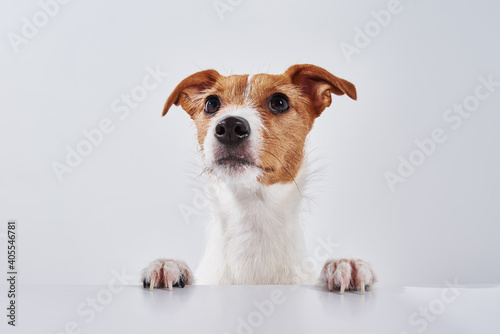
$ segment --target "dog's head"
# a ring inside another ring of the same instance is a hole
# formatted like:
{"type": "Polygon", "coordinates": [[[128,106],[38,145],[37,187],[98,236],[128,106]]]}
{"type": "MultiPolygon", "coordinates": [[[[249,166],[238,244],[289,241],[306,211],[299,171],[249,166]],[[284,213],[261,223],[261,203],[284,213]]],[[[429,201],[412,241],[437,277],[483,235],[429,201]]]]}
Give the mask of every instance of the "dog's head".
{"type": "Polygon", "coordinates": [[[331,103],[331,94],[341,95],[346,94],[352,99],[356,99],[355,86],[349,82],[333,75],[324,69],[313,65],[293,65],[282,74],[276,75],[265,74],[221,76],[216,70],[207,70],[196,73],[183,80],[175,89],[166,102],[163,112],[164,116],[172,105],[181,105],[194,121],[197,128],[197,136],[206,166],[213,173],[225,179],[236,181],[256,180],[262,184],[267,185],[292,182],[302,165],[305,141],[314,121],[331,103]]]}

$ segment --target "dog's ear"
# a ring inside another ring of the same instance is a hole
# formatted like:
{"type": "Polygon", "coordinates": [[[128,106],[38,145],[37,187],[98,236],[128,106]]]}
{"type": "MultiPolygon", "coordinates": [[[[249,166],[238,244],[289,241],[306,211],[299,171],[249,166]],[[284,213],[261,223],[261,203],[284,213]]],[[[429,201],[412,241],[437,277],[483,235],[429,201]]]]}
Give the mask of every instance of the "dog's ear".
{"type": "Polygon", "coordinates": [[[204,90],[209,88],[216,82],[220,75],[216,70],[204,70],[191,75],[180,82],[166,101],[163,111],[162,116],[166,114],[172,105],[178,106],[180,104],[183,109],[191,115],[194,112],[190,103],[194,94],[198,94],[204,90]]]}
{"type": "Polygon", "coordinates": [[[308,64],[302,64],[300,65],[293,65],[286,70],[285,75],[289,76],[293,84],[300,86],[301,90],[311,99],[317,117],[321,114],[323,110],[331,104],[331,93],[338,95],[346,94],[355,101],[357,97],[355,85],[343,79],[337,77],[320,67],[308,64]]]}

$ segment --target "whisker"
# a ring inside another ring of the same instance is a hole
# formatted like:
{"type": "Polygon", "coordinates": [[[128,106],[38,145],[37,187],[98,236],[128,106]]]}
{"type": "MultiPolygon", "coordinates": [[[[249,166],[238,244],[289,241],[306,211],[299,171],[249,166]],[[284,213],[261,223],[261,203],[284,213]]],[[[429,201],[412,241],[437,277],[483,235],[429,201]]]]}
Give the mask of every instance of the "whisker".
{"type": "Polygon", "coordinates": [[[202,171],[195,179],[196,181],[206,172],[208,168],[206,166],[202,171]]]}

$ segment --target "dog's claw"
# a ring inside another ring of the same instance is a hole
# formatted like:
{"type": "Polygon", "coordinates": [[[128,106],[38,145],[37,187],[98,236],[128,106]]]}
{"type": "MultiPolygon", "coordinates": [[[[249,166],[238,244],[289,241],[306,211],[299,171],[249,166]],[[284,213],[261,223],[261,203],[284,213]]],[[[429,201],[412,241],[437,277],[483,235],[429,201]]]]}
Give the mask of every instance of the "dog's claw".
{"type": "Polygon", "coordinates": [[[155,277],[152,277],[151,280],[150,287],[150,291],[153,291],[155,284],[155,277]]]}
{"type": "Polygon", "coordinates": [[[149,287],[151,291],[157,288],[168,288],[171,292],[174,286],[184,287],[185,285],[194,284],[193,274],[187,265],[181,261],[169,259],[159,259],[154,261],[144,269],[142,274],[143,286],[145,288],[149,287]]]}
{"type": "Polygon", "coordinates": [[[355,259],[347,260],[349,259],[341,259],[339,260],[333,260],[327,261],[322,270],[320,279],[328,285],[328,289],[331,291],[335,288],[340,289],[340,294],[344,294],[345,291],[356,290],[360,290],[361,294],[365,294],[366,289],[371,292],[372,285],[376,280],[375,275],[369,264],[363,260],[355,259]]]}

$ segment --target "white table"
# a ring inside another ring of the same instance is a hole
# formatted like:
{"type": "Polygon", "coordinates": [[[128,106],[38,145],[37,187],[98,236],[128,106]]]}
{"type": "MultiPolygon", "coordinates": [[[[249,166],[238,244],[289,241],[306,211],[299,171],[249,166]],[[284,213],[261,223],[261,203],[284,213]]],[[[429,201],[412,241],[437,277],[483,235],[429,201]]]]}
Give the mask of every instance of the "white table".
{"type": "Polygon", "coordinates": [[[343,295],[314,286],[188,286],[184,289],[176,288],[172,291],[162,289],[151,292],[141,286],[111,286],[103,286],[21,286],[19,292],[16,327],[6,326],[6,318],[2,316],[2,333],[121,333],[221,333],[396,333],[441,333],[500,333],[500,286],[467,286],[454,290],[444,287],[411,287],[375,286],[372,292],[362,295],[358,293],[347,293],[343,295]],[[418,313],[421,308],[427,308],[427,319],[418,313]]]}

